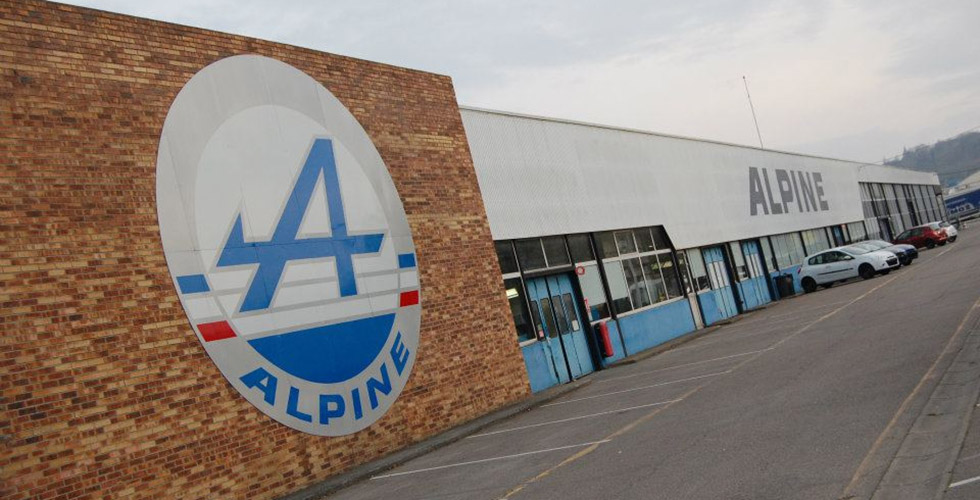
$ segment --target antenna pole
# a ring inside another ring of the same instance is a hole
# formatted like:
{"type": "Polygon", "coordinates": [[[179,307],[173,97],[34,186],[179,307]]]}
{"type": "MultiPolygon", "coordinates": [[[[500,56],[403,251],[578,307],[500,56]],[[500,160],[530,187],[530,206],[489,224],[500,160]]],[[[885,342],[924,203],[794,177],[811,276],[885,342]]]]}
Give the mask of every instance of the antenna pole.
{"type": "Polygon", "coordinates": [[[763,141],[761,135],[756,115],[749,91],[746,78],[743,74],[743,81],[745,88],[747,97],[755,126],[761,149],[764,149],[763,141]]]}

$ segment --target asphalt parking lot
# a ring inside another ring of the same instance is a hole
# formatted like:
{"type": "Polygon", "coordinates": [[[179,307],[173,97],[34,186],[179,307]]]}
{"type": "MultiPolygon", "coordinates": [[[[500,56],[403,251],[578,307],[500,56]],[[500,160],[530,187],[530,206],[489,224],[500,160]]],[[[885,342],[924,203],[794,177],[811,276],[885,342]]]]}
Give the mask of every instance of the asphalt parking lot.
{"type": "MultiPolygon", "coordinates": [[[[939,493],[949,484],[980,475],[980,411],[973,415],[973,429],[965,431],[977,397],[971,361],[963,357],[978,351],[974,343],[980,308],[980,231],[967,229],[956,243],[924,251],[912,266],[866,281],[859,280],[771,305],[662,354],[591,375],[592,382],[545,405],[493,425],[473,435],[334,494],[337,499],[414,498],[611,498],[622,499],[689,498],[888,498],[934,489],[939,493]],[[948,425],[929,427],[934,404],[951,408],[941,388],[957,389],[956,400],[969,402],[962,410],[945,409],[948,425]],[[917,444],[941,436],[949,444],[938,451],[916,452],[917,444]],[[913,464],[934,463],[937,473],[905,473],[905,460],[913,464]],[[938,463],[948,455],[950,468],[938,463]],[[948,472],[959,455],[952,478],[948,472]]],[[[949,489],[946,498],[980,498],[979,480],[949,489]]]]}

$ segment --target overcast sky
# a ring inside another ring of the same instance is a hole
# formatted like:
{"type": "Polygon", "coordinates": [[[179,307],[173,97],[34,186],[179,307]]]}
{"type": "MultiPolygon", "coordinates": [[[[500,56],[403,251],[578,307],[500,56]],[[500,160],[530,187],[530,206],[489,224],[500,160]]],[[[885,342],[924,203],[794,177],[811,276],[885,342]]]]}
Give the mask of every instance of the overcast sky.
{"type": "Polygon", "coordinates": [[[353,0],[70,0],[74,4],[282,42],[452,76],[460,104],[754,145],[758,144],[741,77],[747,76],[765,147],[871,162],[902,153],[902,147],[934,142],[980,125],[980,1],[865,0],[858,2],[803,0],[775,1],[666,0],[458,1],[445,0],[387,1],[353,0]]]}

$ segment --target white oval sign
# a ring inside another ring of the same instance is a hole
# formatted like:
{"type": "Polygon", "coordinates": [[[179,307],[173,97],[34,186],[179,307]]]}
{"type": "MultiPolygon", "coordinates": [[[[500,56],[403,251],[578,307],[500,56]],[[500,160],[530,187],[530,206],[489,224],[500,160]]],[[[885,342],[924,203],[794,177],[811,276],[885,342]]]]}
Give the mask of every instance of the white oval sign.
{"type": "Polygon", "coordinates": [[[167,262],[184,309],[203,346],[228,381],[251,403],[283,425],[316,435],[345,435],[367,427],[387,413],[407,382],[417,354],[421,309],[415,249],[404,209],[384,162],[365,131],[339,100],[310,76],[278,60],[252,55],[225,58],[202,69],[179,92],[168,113],[161,136],[157,164],[157,197],[160,231],[167,262]]]}

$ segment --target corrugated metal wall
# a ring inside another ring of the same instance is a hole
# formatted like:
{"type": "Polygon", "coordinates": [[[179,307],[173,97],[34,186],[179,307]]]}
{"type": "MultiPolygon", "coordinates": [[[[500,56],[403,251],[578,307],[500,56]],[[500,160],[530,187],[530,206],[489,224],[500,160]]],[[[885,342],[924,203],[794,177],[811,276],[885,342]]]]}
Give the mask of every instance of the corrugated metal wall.
{"type": "Polygon", "coordinates": [[[859,181],[938,184],[936,175],[856,163],[669,136],[483,110],[464,108],[461,112],[494,239],[507,239],[664,224],[677,249],[863,220],[863,216],[858,185],[859,181]],[[788,213],[750,215],[749,168],[766,169],[770,177],[776,169],[820,173],[828,211],[798,211],[796,202],[790,203],[788,213]]]}

